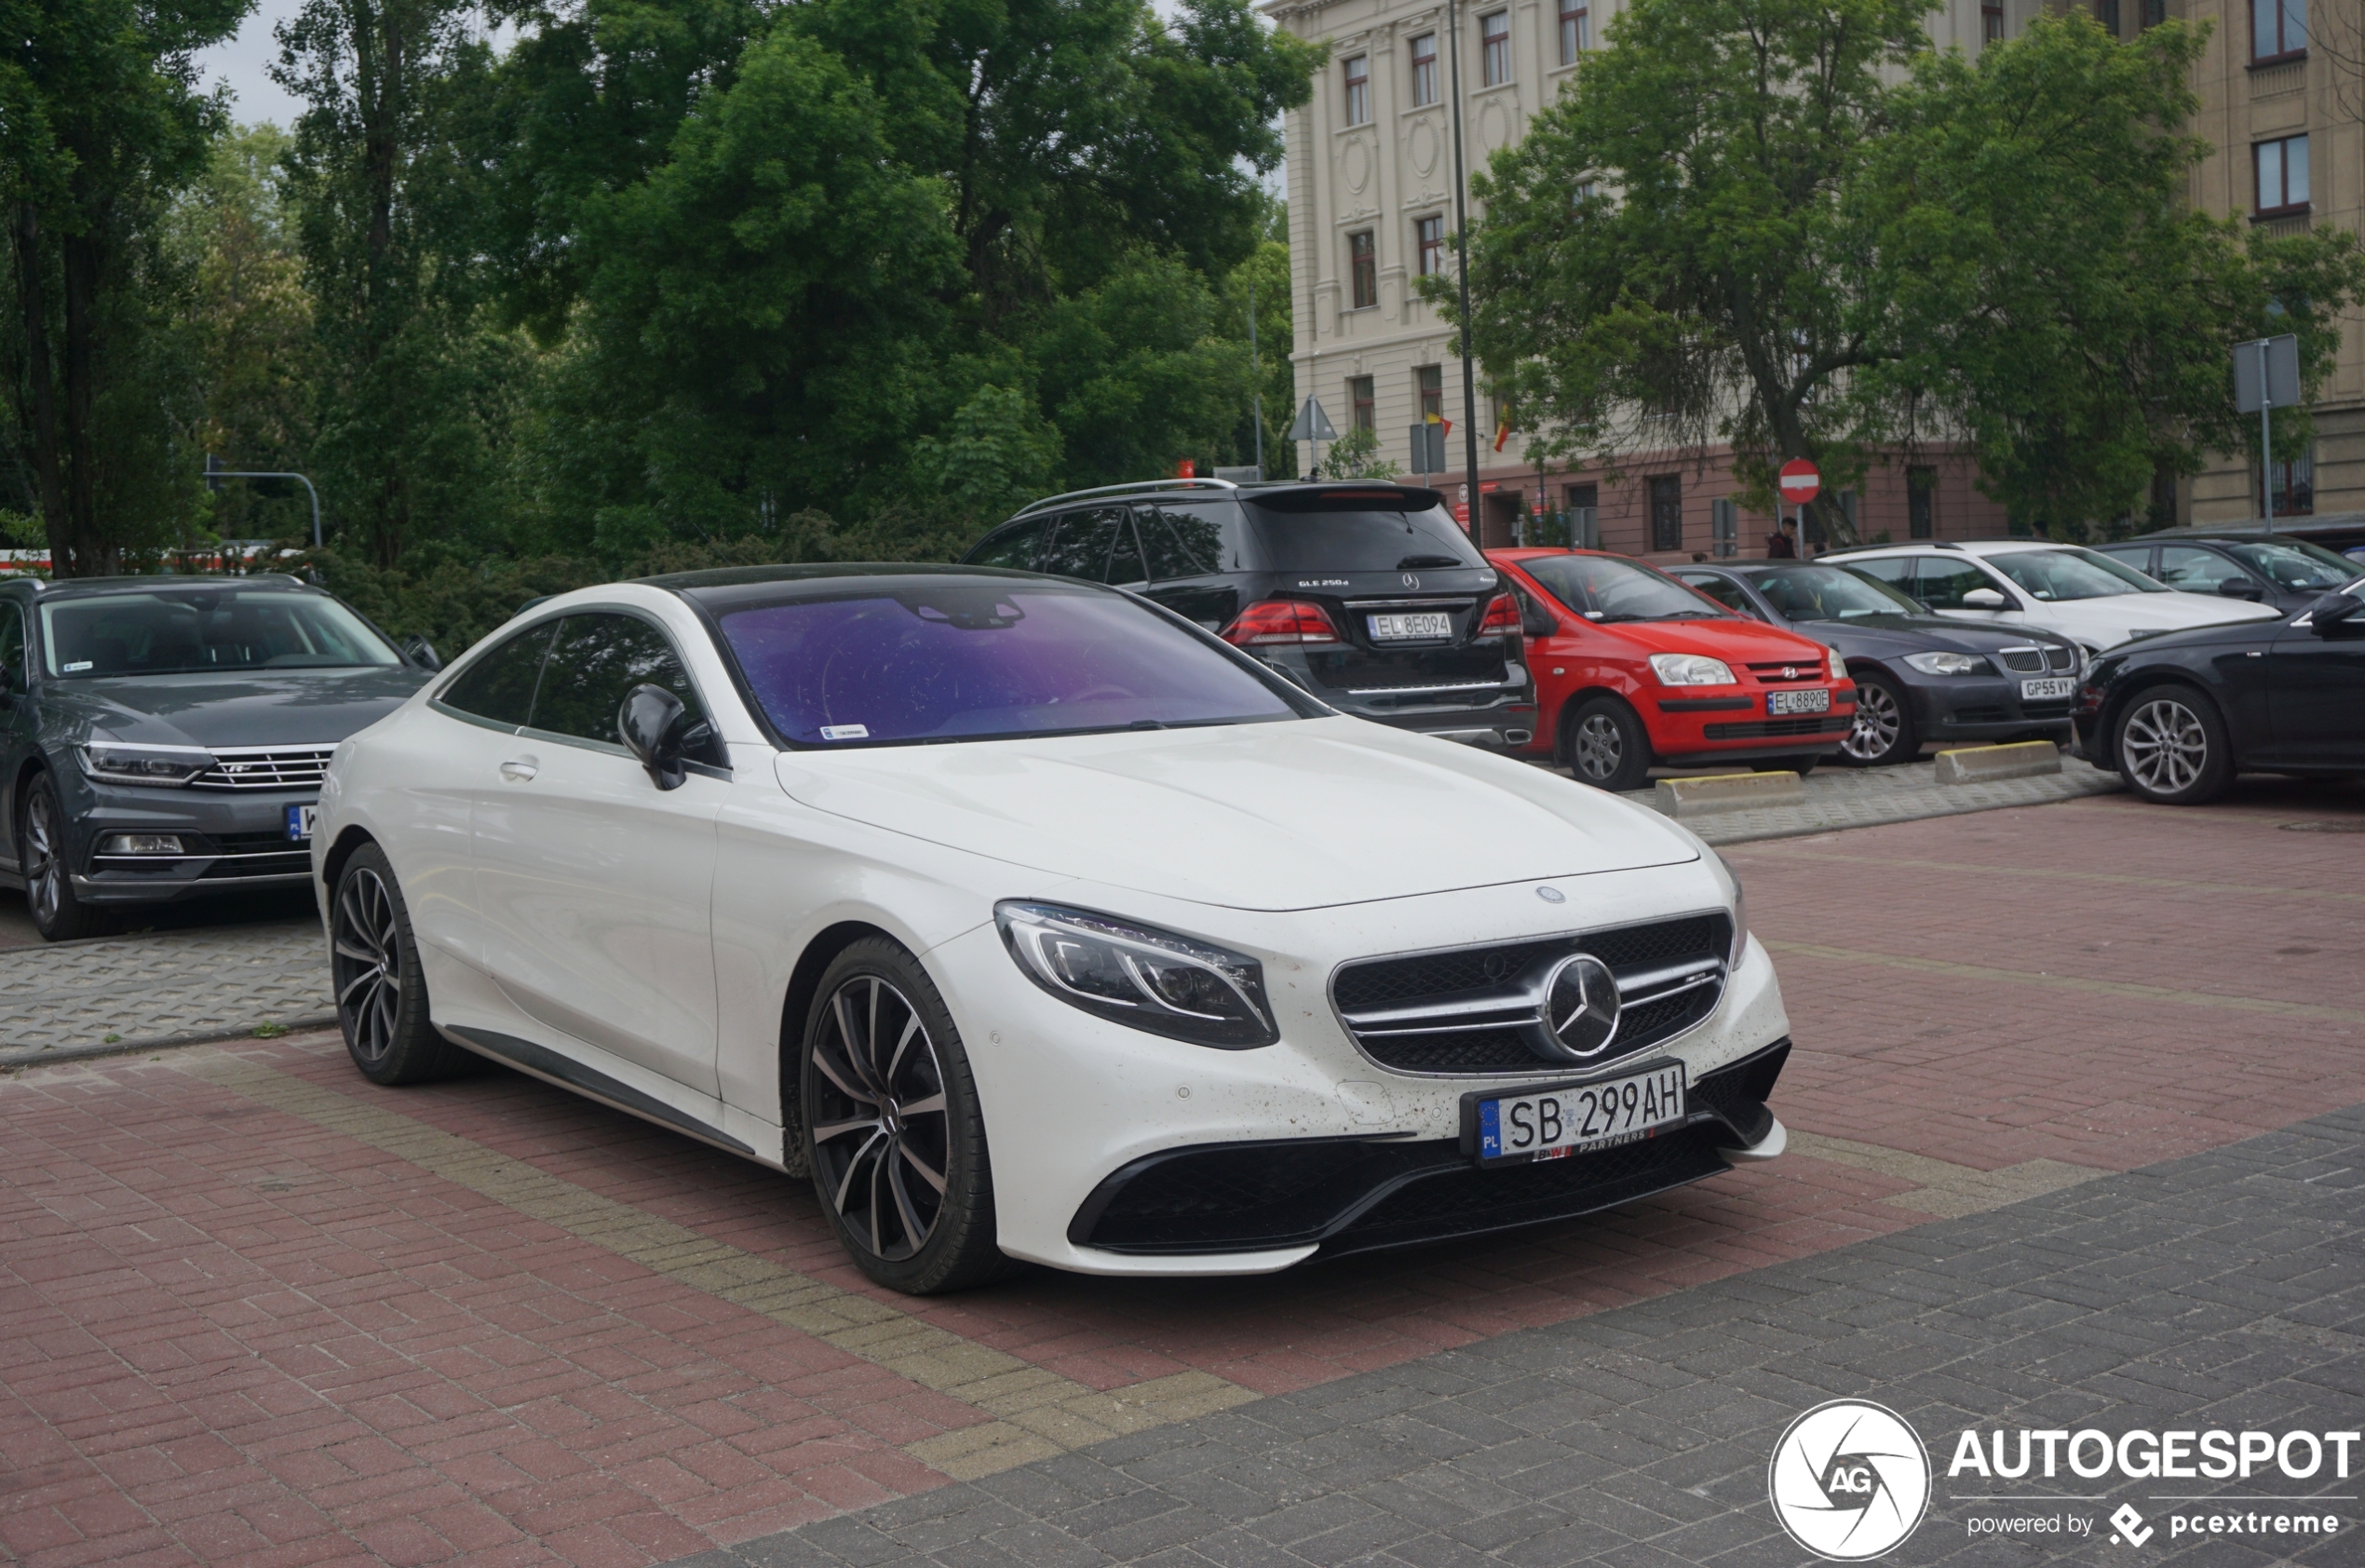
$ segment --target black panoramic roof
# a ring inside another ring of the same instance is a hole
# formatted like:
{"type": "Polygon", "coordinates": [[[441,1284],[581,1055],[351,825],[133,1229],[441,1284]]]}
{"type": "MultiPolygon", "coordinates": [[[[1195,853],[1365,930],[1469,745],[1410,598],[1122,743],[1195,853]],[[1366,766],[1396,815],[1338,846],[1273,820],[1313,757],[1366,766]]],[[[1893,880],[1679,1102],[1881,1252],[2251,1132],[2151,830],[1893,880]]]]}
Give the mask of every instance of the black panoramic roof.
{"type": "Polygon", "coordinates": [[[1010,569],[931,563],[816,563],[724,568],[664,574],[636,579],[640,583],[666,589],[711,607],[805,597],[825,598],[836,588],[867,580],[885,584],[899,581],[960,579],[1025,583],[1039,588],[1095,590],[1098,585],[1010,569]]]}

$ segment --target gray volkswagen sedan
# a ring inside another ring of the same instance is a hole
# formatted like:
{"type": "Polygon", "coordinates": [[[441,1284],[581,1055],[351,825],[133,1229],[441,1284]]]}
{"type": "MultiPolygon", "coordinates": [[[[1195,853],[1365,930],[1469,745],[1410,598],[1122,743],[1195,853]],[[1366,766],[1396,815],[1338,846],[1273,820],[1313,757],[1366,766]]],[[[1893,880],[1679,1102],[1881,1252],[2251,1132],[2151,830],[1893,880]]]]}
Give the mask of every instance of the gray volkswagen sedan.
{"type": "Polygon", "coordinates": [[[107,933],[122,908],[223,893],[309,885],[309,834],[320,781],[336,744],[394,709],[432,674],[436,657],[423,643],[399,648],[336,597],[289,575],[219,578],[166,576],[0,582],[0,886],[24,887],[35,926],[51,941],[107,933]]]}

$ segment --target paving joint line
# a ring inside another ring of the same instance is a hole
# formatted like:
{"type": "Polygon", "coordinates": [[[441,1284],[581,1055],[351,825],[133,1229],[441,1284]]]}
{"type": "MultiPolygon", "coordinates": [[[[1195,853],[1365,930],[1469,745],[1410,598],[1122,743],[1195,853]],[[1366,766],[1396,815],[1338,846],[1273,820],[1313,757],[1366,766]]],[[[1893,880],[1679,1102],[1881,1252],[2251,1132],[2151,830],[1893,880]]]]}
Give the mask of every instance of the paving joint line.
{"type": "Polygon", "coordinates": [[[1195,1369],[1104,1392],[937,1327],[899,1307],[804,1275],[553,1175],[485,1145],[236,1055],[216,1052],[181,1060],[174,1069],[372,1147],[648,1268],[651,1272],[769,1318],[980,1412],[990,1419],[903,1445],[901,1452],[956,1480],[973,1480],[1104,1440],[1243,1405],[1262,1396],[1213,1374],[1195,1369]]]}
{"type": "Polygon", "coordinates": [[[1885,1206],[1951,1219],[1989,1210],[2116,1173],[2113,1171],[2039,1157],[1989,1171],[1875,1144],[1793,1130],[1790,1133],[1789,1152],[1872,1171],[1913,1183],[1912,1190],[1875,1200],[1885,1206]]]}
{"type": "Polygon", "coordinates": [[[2280,897],[2365,904],[2365,894],[2325,889],[2248,885],[2045,868],[2011,867],[1924,859],[1827,853],[1795,849],[1771,849],[1757,852],[1775,858],[1953,872],[1972,872],[1984,876],[2003,874],[2016,878],[2082,882],[2166,889],[2259,897],[2280,897]]]}
{"type": "Polygon", "coordinates": [[[2342,1022],[2365,1023],[2365,1009],[2224,994],[1922,958],[1810,943],[1764,939],[1768,952],[1849,964],[1903,969],[1912,972],[2071,991],[2158,1003],[2342,1022]]]}

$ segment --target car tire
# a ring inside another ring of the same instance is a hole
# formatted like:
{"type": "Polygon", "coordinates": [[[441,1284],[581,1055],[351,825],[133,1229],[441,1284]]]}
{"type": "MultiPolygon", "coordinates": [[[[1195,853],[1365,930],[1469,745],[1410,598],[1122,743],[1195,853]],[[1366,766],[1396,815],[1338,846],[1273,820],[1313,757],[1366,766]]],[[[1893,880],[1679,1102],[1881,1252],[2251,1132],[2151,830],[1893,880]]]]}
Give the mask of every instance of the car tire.
{"type": "Polygon", "coordinates": [[[2114,725],[2114,753],[2122,777],[2135,794],[2156,803],[2184,805],[2204,804],[2226,792],[2235,773],[2229,736],[2213,702],[2193,687],[2164,683],[2138,691],[2123,707],[2114,725]]]}
{"type": "Polygon", "coordinates": [[[826,968],[806,1018],[799,1052],[800,1139],[822,1211],[849,1256],[870,1279],[899,1292],[923,1295],[966,1290],[992,1281],[1018,1266],[999,1250],[986,1130],[966,1050],[938,990],[914,957],[894,941],[875,937],[852,943],[826,968]]]}
{"type": "Polygon", "coordinates": [[[67,844],[66,818],[52,780],[45,772],[34,776],[20,804],[18,862],[24,877],[28,908],[38,933],[47,941],[65,941],[112,934],[119,928],[112,912],[84,902],[74,890],[67,844]]]}
{"type": "Polygon", "coordinates": [[[1614,792],[1642,789],[1654,760],[1647,734],[1633,709],[1618,697],[1603,695],[1592,698],[1573,709],[1563,720],[1560,735],[1561,759],[1578,782],[1614,792]]]}
{"type": "Polygon", "coordinates": [[[1907,692],[1894,678],[1880,672],[1867,671],[1855,676],[1857,690],[1855,725],[1832,760],[1853,766],[1886,766],[1912,761],[1918,756],[1921,745],[1907,692]]]}
{"type": "Polygon", "coordinates": [[[387,1088],[424,1083],[459,1075],[474,1066],[476,1058],[443,1038],[429,1021],[428,994],[419,963],[417,946],[399,885],[383,850],[372,843],[358,849],[341,868],[330,910],[331,983],[339,1025],[354,1065],[369,1081],[387,1088]]]}

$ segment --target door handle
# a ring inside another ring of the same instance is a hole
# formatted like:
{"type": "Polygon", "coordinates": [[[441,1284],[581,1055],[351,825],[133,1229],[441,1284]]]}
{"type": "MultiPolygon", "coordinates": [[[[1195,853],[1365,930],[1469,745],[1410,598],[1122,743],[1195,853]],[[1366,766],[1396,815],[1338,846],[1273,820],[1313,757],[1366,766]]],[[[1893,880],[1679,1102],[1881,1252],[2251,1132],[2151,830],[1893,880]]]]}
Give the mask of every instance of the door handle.
{"type": "Polygon", "coordinates": [[[499,770],[504,779],[512,782],[524,782],[533,780],[538,775],[538,766],[530,759],[517,759],[501,763],[499,770]]]}

